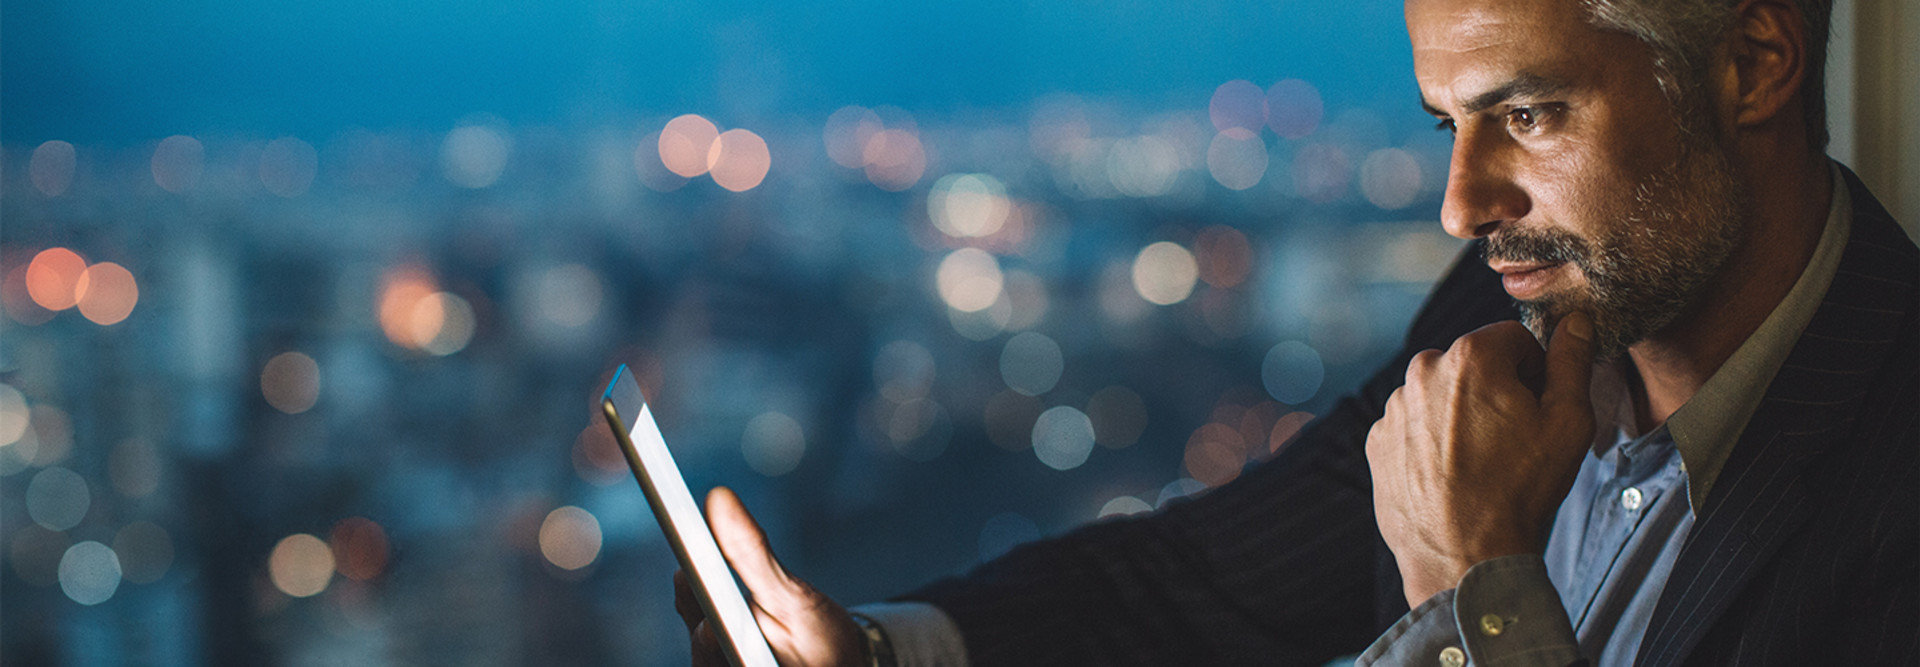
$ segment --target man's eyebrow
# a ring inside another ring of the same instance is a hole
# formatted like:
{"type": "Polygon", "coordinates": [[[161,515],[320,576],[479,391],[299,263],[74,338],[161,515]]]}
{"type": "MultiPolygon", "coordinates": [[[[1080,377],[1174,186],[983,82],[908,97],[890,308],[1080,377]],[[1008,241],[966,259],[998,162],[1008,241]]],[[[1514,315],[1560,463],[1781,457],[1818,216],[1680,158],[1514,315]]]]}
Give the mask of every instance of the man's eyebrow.
{"type": "MultiPolygon", "coordinates": [[[[1511,99],[1545,97],[1560,94],[1571,88],[1571,84],[1563,80],[1533,73],[1523,72],[1494,88],[1474,96],[1463,103],[1463,112],[1469,114],[1476,113],[1511,99]]],[[[1435,116],[1444,117],[1448,115],[1430,102],[1422,95],[1420,104],[1427,113],[1435,116]]]]}

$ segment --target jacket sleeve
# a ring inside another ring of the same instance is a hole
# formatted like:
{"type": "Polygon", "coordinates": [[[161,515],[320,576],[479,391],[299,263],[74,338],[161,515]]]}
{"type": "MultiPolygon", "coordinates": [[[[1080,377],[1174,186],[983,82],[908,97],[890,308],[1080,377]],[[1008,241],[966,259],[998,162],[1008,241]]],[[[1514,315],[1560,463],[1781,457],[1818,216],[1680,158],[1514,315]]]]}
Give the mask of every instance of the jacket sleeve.
{"type": "Polygon", "coordinates": [[[1365,648],[1378,633],[1407,611],[1394,563],[1380,539],[1373,517],[1365,438],[1389,396],[1403,382],[1405,364],[1418,350],[1445,346],[1471,329],[1515,315],[1495,275],[1478,260],[1477,247],[1470,246],[1421,307],[1404,346],[1356,394],[1345,397],[1275,458],[1248,471],[1233,482],[1187,502],[1175,502],[1151,515],[1095,524],[1058,537],[1023,546],[960,577],[945,579],[897,599],[933,603],[960,628],[972,664],[979,666],[1030,664],[1217,664],[1316,665],[1365,648]]]}

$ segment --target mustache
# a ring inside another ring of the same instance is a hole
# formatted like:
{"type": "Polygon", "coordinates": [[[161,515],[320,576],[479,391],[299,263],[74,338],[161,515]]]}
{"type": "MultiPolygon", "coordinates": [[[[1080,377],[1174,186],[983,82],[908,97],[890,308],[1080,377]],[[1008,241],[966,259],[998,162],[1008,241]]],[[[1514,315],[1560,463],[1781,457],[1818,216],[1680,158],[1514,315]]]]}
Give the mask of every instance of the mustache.
{"type": "Polygon", "coordinates": [[[1583,239],[1561,230],[1533,230],[1503,229],[1486,238],[1480,248],[1483,261],[1497,260],[1520,263],[1572,263],[1585,266],[1592,255],[1591,246],[1583,239]]]}

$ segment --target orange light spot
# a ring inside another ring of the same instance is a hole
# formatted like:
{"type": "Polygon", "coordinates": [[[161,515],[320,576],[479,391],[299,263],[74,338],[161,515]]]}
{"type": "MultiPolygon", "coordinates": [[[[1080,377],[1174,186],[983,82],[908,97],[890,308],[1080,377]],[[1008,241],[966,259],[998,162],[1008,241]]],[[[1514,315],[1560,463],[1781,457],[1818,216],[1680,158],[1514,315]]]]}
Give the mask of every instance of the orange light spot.
{"type": "Polygon", "coordinates": [[[436,338],[445,315],[436,301],[428,301],[438,290],[432,275],[423,268],[411,265],[404,265],[388,271],[383,280],[383,287],[378,307],[378,318],[384,333],[394,344],[411,349],[417,349],[436,338]]]}
{"type": "Polygon", "coordinates": [[[390,549],[388,540],[382,527],[372,520],[362,517],[350,517],[335,524],[330,535],[336,569],[340,574],[356,581],[368,581],[380,575],[387,565],[390,549]]]}
{"type": "Polygon", "coordinates": [[[124,267],[112,262],[101,262],[85,269],[75,284],[74,291],[79,311],[89,320],[103,326],[115,324],[126,319],[134,308],[139,298],[139,290],[134,276],[124,267]]]}
{"type": "Polygon", "coordinates": [[[1197,236],[1195,246],[1201,280],[1216,288],[1226,288],[1239,285],[1247,279],[1252,265],[1252,248],[1244,234],[1234,228],[1216,225],[1202,230],[1197,236]]]}
{"type": "Polygon", "coordinates": [[[1233,480],[1239,475],[1246,460],[1244,442],[1238,430],[1224,424],[1210,423],[1195,430],[1185,447],[1184,460],[1189,476],[1209,486],[1218,486],[1233,480]]]}
{"type": "Polygon", "coordinates": [[[910,188],[924,175],[927,158],[922,142],[911,132],[895,129],[876,132],[866,143],[863,152],[866,173],[870,181],[884,190],[897,192],[910,188]]]}
{"type": "Polygon", "coordinates": [[[39,252],[30,263],[25,276],[28,291],[34,302],[50,311],[58,311],[73,307],[77,302],[75,291],[76,285],[86,268],[85,260],[78,254],[65,248],[56,247],[39,252]]]}

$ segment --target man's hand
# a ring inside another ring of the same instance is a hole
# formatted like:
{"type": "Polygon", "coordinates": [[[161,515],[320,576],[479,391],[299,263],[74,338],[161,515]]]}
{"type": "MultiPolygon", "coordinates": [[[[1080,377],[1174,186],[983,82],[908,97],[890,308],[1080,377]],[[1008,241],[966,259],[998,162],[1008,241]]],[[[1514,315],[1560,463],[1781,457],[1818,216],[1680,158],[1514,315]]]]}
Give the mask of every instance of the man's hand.
{"type": "Polygon", "coordinates": [[[1512,321],[1491,324],[1456,340],[1445,353],[1427,349],[1412,358],[1404,385],[1388,399],[1384,416],[1371,429],[1366,448],[1372,474],[1376,518],[1386,543],[1395,554],[1409,605],[1416,607],[1436,593],[1455,587],[1468,568],[1482,561],[1505,555],[1542,552],[1557,512],[1593,439],[1594,420],[1589,395],[1593,351],[1591,321],[1583,312],[1564,317],[1545,351],[1525,327],[1512,321]]]}
{"type": "MultiPolygon", "coordinates": [[[[789,667],[843,666],[860,665],[865,658],[866,645],[863,633],[845,609],[804,582],[790,576],[773,555],[765,535],[732,490],[720,486],[709,493],[706,502],[706,517],[723,555],[748,590],[754,615],[780,664],[789,667]]],[[[709,627],[684,572],[675,571],[675,607],[689,628],[693,651],[693,664],[701,667],[723,667],[726,663],[713,630],[709,627]]]]}

